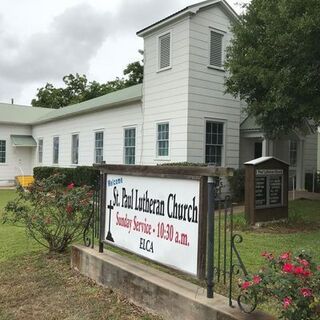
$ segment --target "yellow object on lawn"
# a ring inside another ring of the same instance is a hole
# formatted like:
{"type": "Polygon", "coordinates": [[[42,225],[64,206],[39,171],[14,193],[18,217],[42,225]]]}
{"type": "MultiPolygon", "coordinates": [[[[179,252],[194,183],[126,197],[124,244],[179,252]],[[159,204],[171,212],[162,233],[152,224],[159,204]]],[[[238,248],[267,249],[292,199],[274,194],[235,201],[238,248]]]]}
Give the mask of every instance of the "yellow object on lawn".
{"type": "Polygon", "coordinates": [[[34,177],[32,176],[17,176],[16,178],[17,184],[22,186],[23,188],[27,187],[34,182],[34,177]]]}

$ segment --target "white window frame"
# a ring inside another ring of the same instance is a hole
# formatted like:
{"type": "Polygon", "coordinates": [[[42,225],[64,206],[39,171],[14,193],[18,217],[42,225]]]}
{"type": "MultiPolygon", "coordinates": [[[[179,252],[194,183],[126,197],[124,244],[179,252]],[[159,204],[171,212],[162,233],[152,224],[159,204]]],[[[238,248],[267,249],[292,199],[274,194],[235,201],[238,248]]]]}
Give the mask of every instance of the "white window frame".
{"type": "Polygon", "coordinates": [[[137,126],[132,125],[134,126],[129,126],[123,127],[123,140],[122,138],[123,144],[123,164],[128,165],[135,165],[137,162],[137,130],[137,126]],[[135,131],[135,143],[134,147],[135,151],[134,160],[134,164],[126,164],[126,153],[125,136],[125,131],[130,129],[134,129],[135,131]]]}
{"type": "Polygon", "coordinates": [[[96,129],[98,130],[94,130],[94,163],[101,163],[105,160],[104,153],[104,146],[105,138],[105,134],[103,129],[96,129]],[[103,134],[102,147],[102,161],[100,162],[95,161],[97,160],[97,152],[96,154],[97,149],[96,144],[96,136],[98,133],[102,133],[103,134]]]}
{"type": "Polygon", "coordinates": [[[225,57],[225,38],[227,33],[224,31],[213,27],[209,27],[208,40],[208,68],[217,70],[221,71],[225,71],[224,66],[223,68],[225,57]],[[210,56],[211,58],[211,32],[215,32],[222,35],[222,48],[221,57],[222,61],[221,62],[222,66],[221,67],[213,65],[211,65],[210,56]]]}
{"type": "Polygon", "coordinates": [[[71,165],[75,166],[79,165],[79,158],[80,152],[79,154],[80,144],[80,133],[78,132],[74,132],[72,133],[71,134],[71,165]],[[73,155],[73,136],[77,136],[76,135],[78,136],[78,140],[77,153],[77,161],[76,163],[72,160],[74,160],[73,155]]]}
{"type": "Polygon", "coordinates": [[[156,122],[155,125],[155,160],[170,160],[170,156],[171,152],[170,148],[171,142],[170,144],[171,138],[170,121],[166,120],[161,120],[163,121],[156,122]],[[167,156],[163,156],[159,155],[158,148],[158,126],[162,124],[168,124],[169,129],[168,136],[168,154],[167,156]]]}
{"type": "Polygon", "coordinates": [[[43,163],[43,153],[44,139],[43,137],[39,137],[38,140],[38,155],[37,153],[38,159],[38,163],[41,164],[43,163]],[[41,151],[40,150],[40,141],[42,141],[42,147],[41,151]],[[40,160],[40,152],[41,152],[41,161],[40,160]]]}
{"type": "Polygon", "coordinates": [[[205,118],[204,121],[204,126],[203,135],[204,139],[203,148],[203,155],[204,159],[203,163],[206,163],[206,145],[207,147],[206,138],[206,126],[207,122],[223,123],[223,142],[221,154],[221,167],[223,167],[227,164],[225,164],[226,156],[226,136],[228,128],[227,127],[227,120],[225,119],[209,118],[205,118]]]}
{"type": "Polygon", "coordinates": [[[53,165],[58,165],[59,163],[60,146],[60,137],[58,136],[53,136],[52,139],[52,150],[53,152],[52,157],[52,161],[53,165]],[[55,162],[55,146],[54,142],[57,137],[58,141],[57,139],[58,143],[58,145],[57,152],[58,150],[57,158],[57,162],[55,162]]]}
{"type": "Polygon", "coordinates": [[[168,70],[172,68],[172,30],[168,30],[160,34],[156,37],[157,41],[157,72],[160,72],[168,70]],[[160,38],[168,33],[170,36],[170,62],[169,66],[162,68],[160,68],[160,38]]]}
{"type": "Polygon", "coordinates": [[[0,166],[2,165],[6,165],[7,163],[7,154],[8,150],[7,145],[7,140],[5,139],[0,139],[0,141],[4,141],[5,148],[4,155],[4,160],[5,160],[4,162],[0,162],[0,166]]]}
{"type": "Polygon", "coordinates": [[[298,157],[298,140],[292,139],[290,139],[289,142],[289,161],[288,161],[291,168],[295,168],[297,167],[298,157]],[[296,144],[296,150],[295,148],[296,156],[295,163],[293,166],[291,163],[291,142],[295,142],[296,144]]]}

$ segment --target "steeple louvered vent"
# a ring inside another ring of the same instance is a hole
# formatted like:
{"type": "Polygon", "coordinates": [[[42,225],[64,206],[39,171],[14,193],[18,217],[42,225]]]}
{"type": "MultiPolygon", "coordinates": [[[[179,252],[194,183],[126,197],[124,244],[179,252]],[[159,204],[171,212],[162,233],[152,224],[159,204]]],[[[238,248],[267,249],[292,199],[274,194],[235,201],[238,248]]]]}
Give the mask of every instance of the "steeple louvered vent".
{"type": "Polygon", "coordinates": [[[213,66],[221,68],[222,66],[222,43],[223,35],[217,32],[211,31],[210,38],[210,65],[213,66]]]}
{"type": "Polygon", "coordinates": [[[169,33],[166,34],[159,37],[159,69],[163,69],[169,67],[170,67],[171,63],[171,34],[169,33]]]}

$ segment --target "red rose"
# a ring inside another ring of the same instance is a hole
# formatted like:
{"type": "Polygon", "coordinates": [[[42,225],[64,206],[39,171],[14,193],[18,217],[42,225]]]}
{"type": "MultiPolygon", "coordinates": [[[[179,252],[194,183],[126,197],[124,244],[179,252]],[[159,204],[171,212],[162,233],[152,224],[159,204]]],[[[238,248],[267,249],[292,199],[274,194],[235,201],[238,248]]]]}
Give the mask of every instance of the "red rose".
{"type": "Polygon", "coordinates": [[[283,300],[283,305],[284,309],[287,309],[292,303],[292,298],[288,297],[285,297],[283,300]]]}
{"type": "Polygon", "coordinates": [[[300,292],[304,297],[308,297],[312,296],[312,290],[308,288],[302,288],[300,291],[300,292]]]}
{"type": "Polygon", "coordinates": [[[70,190],[72,190],[74,187],[75,186],[74,183],[71,183],[67,185],[67,189],[70,190]]]}
{"type": "Polygon", "coordinates": [[[299,266],[297,267],[295,267],[293,271],[294,274],[299,275],[304,275],[305,270],[304,269],[303,267],[299,266]]]}
{"type": "Polygon", "coordinates": [[[246,281],[242,284],[241,288],[244,290],[250,287],[251,285],[252,284],[248,281],[246,281]]]}
{"type": "Polygon", "coordinates": [[[259,275],[255,275],[253,278],[253,283],[255,284],[259,284],[262,280],[260,276],[259,275]]]}
{"type": "Polygon", "coordinates": [[[307,277],[312,275],[312,272],[308,269],[306,269],[305,271],[304,269],[303,276],[306,276],[307,277]]]}
{"type": "Polygon", "coordinates": [[[282,271],[288,273],[292,273],[295,269],[293,265],[289,263],[285,263],[282,268],[282,271]]]}

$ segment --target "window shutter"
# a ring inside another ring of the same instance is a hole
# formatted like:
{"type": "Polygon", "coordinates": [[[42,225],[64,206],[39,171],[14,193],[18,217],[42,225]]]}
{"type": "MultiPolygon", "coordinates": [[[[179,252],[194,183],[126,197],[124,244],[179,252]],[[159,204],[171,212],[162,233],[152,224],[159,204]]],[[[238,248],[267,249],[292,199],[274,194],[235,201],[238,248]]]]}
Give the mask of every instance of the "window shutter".
{"type": "Polygon", "coordinates": [[[222,43],[223,35],[219,33],[212,31],[211,30],[210,49],[210,65],[218,67],[222,67],[222,43]]]}
{"type": "Polygon", "coordinates": [[[159,38],[159,53],[160,57],[159,62],[159,68],[162,69],[170,66],[171,62],[170,61],[170,56],[171,52],[170,43],[171,43],[170,38],[170,33],[168,33],[160,37],[159,38]]]}

